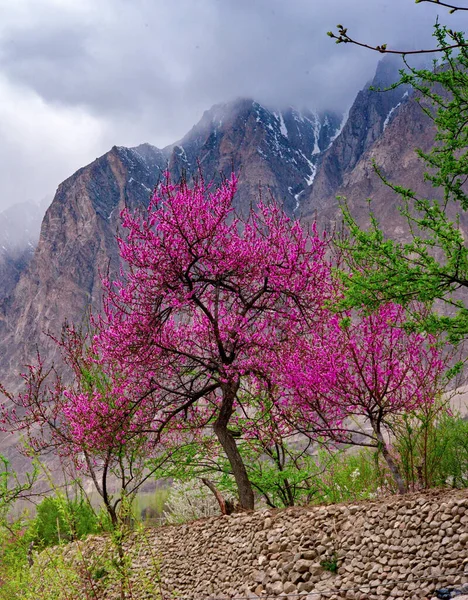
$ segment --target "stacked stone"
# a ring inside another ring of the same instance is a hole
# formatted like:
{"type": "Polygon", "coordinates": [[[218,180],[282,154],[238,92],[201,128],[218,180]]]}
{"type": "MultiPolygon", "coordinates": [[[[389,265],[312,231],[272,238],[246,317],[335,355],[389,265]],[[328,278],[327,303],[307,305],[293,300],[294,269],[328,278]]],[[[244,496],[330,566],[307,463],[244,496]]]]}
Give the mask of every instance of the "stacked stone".
{"type": "MultiPolygon", "coordinates": [[[[383,600],[389,598],[421,600],[435,597],[435,590],[442,588],[460,588],[468,582],[468,490],[414,494],[402,497],[391,497],[381,501],[247,513],[209,519],[180,526],[167,526],[147,531],[146,540],[129,540],[127,549],[133,561],[134,590],[139,590],[139,582],[160,576],[163,597],[184,600],[282,598],[286,600],[383,600]]],[[[135,599],[154,597],[143,591],[146,586],[140,586],[142,592],[135,599]]]]}
{"type": "Polygon", "coordinates": [[[168,527],[156,530],[151,535],[152,545],[162,557],[161,572],[163,588],[181,598],[195,599],[244,596],[249,598],[287,595],[294,600],[294,593],[310,600],[334,599],[381,600],[388,598],[420,599],[433,597],[434,590],[442,587],[460,585],[468,581],[468,530],[468,491],[422,494],[388,498],[384,501],[258,512],[217,518],[178,527],[168,527]]]}

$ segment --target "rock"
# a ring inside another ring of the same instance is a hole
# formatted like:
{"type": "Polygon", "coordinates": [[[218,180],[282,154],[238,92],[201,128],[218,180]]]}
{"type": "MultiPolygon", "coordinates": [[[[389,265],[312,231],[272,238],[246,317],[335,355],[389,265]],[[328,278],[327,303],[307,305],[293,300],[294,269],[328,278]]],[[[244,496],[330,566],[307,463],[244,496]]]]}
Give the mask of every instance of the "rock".
{"type": "Polygon", "coordinates": [[[267,592],[272,595],[275,596],[279,596],[283,591],[283,583],[280,581],[276,581],[268,586],[267,588],[267,592]]]}
{"type": "Polygon", "coordinates": [[[257,596],[260,596],[264,591],[264,589],[262,585],[258,585],[255,589],[254,592],[257,596]]]}
{"type": "Polygon", "coordinates": [[[253,581],[260,583],[263,583],[266,577],[266,573],[263,571],[254,571],[253,575],[252,576],[253,581]]]}
{"type": "Polygon", "coordinates": [[[310,582],[300,582],[297,587],[299,593],[300,592],[308,592],[313,590],[315,586],[314,583],[310,582]]]}
{"type": "Polygon", "coordinates": [[[301,574],[295,571],[291,571],[289,574],[289,579],[292,583],[296,584],[297,583],[301,580],[301,574]]]}
{"type": "Polygon", "coordinates": [[[293,594],[297,589],[296,585],[290,582],[285,582],[283,586],[283,589],[284,593],[289,594],[293,594]]]}
{"type": "Polygon", "coordinates": [[[323,566],[319,563],[312,563],[309,568],[309,572],[314,576],[318,576],[324,573],[325,570],[323,566]]]}
{"type": "Polygon", "coordinates": [[[308,572],[312,564],[310,560],[301,559],[295,562],[295,570],[299,573],[303,573],[308,572]]]}

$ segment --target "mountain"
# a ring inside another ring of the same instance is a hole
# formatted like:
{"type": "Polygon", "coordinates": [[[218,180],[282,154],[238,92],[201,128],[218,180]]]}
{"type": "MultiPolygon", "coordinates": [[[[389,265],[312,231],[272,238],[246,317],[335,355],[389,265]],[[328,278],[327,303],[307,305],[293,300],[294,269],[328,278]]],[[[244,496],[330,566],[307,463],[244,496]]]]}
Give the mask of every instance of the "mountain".
{"type": "MultiPolygon", "coordinates": [[[[341,221],[341,213],[337,197],[345,198],[353,216],[362,227],[369,224],[369,199],[371,203],[372,212],[383,226],[387,235],[396,239],[408,239],[409,232],[398,210],[400,199],[392,189],[384,184],[374,168],[374,164],[378,167],[382,175],[390,182],[413,190],[421,196],[441,199],[441,191],[434,189],[430,183],[424,180],[424,164],[415,151],[417,147],[427,152],[433,145],[436,131],[433,122],[422,110],[411,95],[402,99],[397,114],[382,131],[381,135],[367,148],[353,167],[343,170],[339,180],[330,185],[330,179],[324,170],[317,175],[318,184],[323,184],[323,192],[320,196],[316,188],[311,190],[311,194],[304,203],[303,210],[306,219],[311,219],[316,215],[320,223],[327,227],[332,227],[341,221]]],[[[334,158],[330,149],[329,155],[323,157],[323,165],[334,158]]],[[[343,136],[348,135],[344,129],[343,136]]]]}
{"type": "Polygon", "coordinates": [[[18,281],[21,274],[26,268],[33,256],[39,237],[42,217],[44,213],[46,205],[50,200],[46,197],[41,203],[25,202],[13,205],[0,213],[0,283],[0,301],[10,294],[18,281]]]}
{"type": "Polygon", "coordinates": [[[258,196],[260,183],[264,189],[269,189],[276,200],[282,202],[286,211],[291,215],[298,208],[301,196],[315,179],[317,158],[328,147],[339,132],[343,116],[332,112],[319,114],[311,111],[302,111],[292,108],[282,111],[273,111],[251,100],[241,99],[232,103],[215,106],[204,114],[200,122],[177,144],[171,147],[170,169],[177,178],[185,171],[189,175],[195,173],[199,164],[206,178],[214,177],[221,172],[227,174],[233,169],[240,174],[239,189],[236,200],[239,209],[247,209],[258,196]]]}
{"type": "MultiPolygon", "coordinates": [[[[394,129],[387,130],[393,122],[397,119],[397,130],[400,126],[398,116],[409,101],[411,90],[406,86],[383,92],[375,91],[368,88],[384,89],[399,79],[399,65],[397,61],[384,60],[379,63],[374,79],[359,92],[349,112],[347,120],[340,134],[329,148],[320,156],[316,178],[301,206],[302,216],[313,215],[325,224],[329,217],[329,208],[336,205],[335,198],[337,193],[345,187],[352,173],[360,168],[359,164],[363,159],[365,164],[369,164],[367,153],[383,136],[387,138],[394,135],[394,129]]],[[[414,153],[414,145],[408,148],[409,152],[414,153]]]]}
{"type": "MultiPolygon", "coordinates": [[[[374,195],[378,216],[388,220],[394,230],[398,228],[395,198],[381,183],[373,172],[370,162],[374,158],[395,181],[412,182],[421,180],[422,167],[413,150],[416,146],[428,147],[435,136],[431,124],[414,101],[410,90],[398,88],[386,93],[370,92],[367,87],[358,94],[345,123],[342,115],[289,108],[278,112],[248,98],[212,107],[182,140],[163,149],[146,144],[134,148],[114,147],[107,153],[81,169],[61,184],[44,218],[35,252],[3,295],[0,306],[0,379],[7,382],[31,356],[38,343],[46,359],[53,356],[54,348],[44,335],[46,331],[58,332],[65,318],[79,324],[89,307],[98,310],[101,302],[101,276],[119,269],[119,257],[115,236],[119,229],[119,213],[126,206],[133,207],[147,205],[152,189],[167,167],[176,179],[183,174],[189,178],[201,168],[206,179],[230,173],[233,167],[239,174],[239,192],[236,199],[238,211],[246,211],[259,198],[259,184],[282,204],[291,216],[300,216],[307,221],[317,218],[321,226],[330,228],[339,217],[336,194],[346,194],[358,220],[365,222],[367,215],[366,197],[374,195]]],[[[380,64],[373,82],[377,86],[388,86],[398,77],[395,65],[385,62],[380,64]]]]}
{"type": "Polygon", "coordinates": [[[32,259],[28,254],[19,277],[8,276],[12,283],[8,285],[0,309],[0,372],[4,377],[20,369],[38,342],[45,354],[54,350],[43,333],[48,331],[57,332],[65,319],[78,322],[85,317],[87,308],[99,309],[101,302],[101,278],[108,271],[115,272],[120,265],[116,237],[119,227],[119,213],[126,205],[131,208],[147,205],[152,189],[168,166],[176,179],[184,173],[189,179],[201,168],[206,179],[231,172],[232,166],[240,175],[237,209],[245,212],[259,196],[260,183],[282,202],[291,215],[297,207],[300,196],[312,182],[316,171],[316,159],[338,133],[343,116],[332,113],[319,114],[290,108],[284,111],[272,111],[252,100],[242,99],[231,103],[218,105],[205,113],[199,123],[179,142],[161,150],[146,143],[135,148],[115,147],[61,183],[43,220],[40,237],[32,259]]]}

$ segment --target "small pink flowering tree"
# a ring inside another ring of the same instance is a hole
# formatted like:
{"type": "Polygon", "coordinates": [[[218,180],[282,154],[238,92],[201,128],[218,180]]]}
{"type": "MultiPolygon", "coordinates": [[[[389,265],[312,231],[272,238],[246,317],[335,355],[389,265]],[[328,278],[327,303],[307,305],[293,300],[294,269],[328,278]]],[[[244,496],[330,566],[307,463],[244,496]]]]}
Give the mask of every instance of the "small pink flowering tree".
{"type": "Polygon", "coordinates": [[[171,451],[163,446],[163,439],[157,447],[151,437],[151,424],[146,421],[146,413],[138,408],[144,403],[144,391],[137,382],[122,378],[114,368],[97,356],[89,344],[89,336],[65,324],[60,340],[55,338],[63,360],[60,374],[53,366],[47,368],[39,356],[36,364],[28,366],[23,376],[24,391],[12,395],[0,385],[0,391],[8,398],[8,403],[2,406],[2,429],[19,432],[23,435],[27,444],[27,452],[35,455],[59,457],[62,467],[91,478],[115,528],[121,524],[136,493],[147,480],[171,458],[171,451]]]}
{"type": "Polygon", "coordinates": [[[176,186],[168,179],[155,190],[146,213],[123,212],[123,226],[129,234],[118,242],[125,269],[120,282],[106,282],[107,294],[105,314],[96,343],[105,359],[118,365],[119,371],[132,380],[148,382],[148,397],[154,401],[152,430],[161,431],[175,421],[179,428],[210,425],[229,460],[237,486],[241,508],[254,508],[254,493],[229,423],[242,404],[242,390],[267,388],[277,364],[276,357],[300,338],[322,317],[324,303],[331,293],[330,267],[325,257],[327,242],[313,231],[305,232],[297,222],[292,222],[278,206],[261,203],[244,218],[234,214],[233,203],[237,182],[234,175],[217,187],[205,184],[201,177],[190,187],[184,182],[176,186]]]}
{"type": "Polygon", "coordinates": [[[406,487],[391,450],[387,435],[391,430],[396,418],[432,403],[442,393],[449,356],[443,355],[435,337],[405,330],[404,325],[407,319],[405,309],[397,305],[386,303],[370,314],[332,316],[320,331],[316,331],[295,355],[291,355],[283,369],[287,376],[286,384],[293,396],[288,409],[304,431],[341,443],[375,446],[381,451],[400,493],[406,492],[406,487]],[[358,426],[364,421],[370,428],[358,426]]]}

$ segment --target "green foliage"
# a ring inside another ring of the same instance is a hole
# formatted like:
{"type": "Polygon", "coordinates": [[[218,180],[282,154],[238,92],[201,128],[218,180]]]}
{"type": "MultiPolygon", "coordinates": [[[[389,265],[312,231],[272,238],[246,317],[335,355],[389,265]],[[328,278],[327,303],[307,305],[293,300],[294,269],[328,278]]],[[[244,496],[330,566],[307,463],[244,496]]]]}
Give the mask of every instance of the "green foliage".
{"type": "Polygon", "coordinates": [[[393,431],[395,439],[393,448],[402,474],[409,489],[416,490],[449,485],[457,488],[468,487],[468,422],[457,415],[452,414],[446,403],[436,402],[433,406],[428,406],[423,410],[402,416],[393,423],[393,431]]]}
{"type": "Polygon", "coordinates": [[[9,523],[3,518],[0,523],[0,600],[21,600],[23,597],[22,592],[28,580],[28,553],[32,539],[32,532],[30,527],[25,520],[21,519],[14,523],[9,523]]]}
{"type": "MultiPolygon", "coordinates": [[[[279,435],[263,438],[259,435],[248,439],[238,438],[237,445],[247,470],[250,482],[263,503],[274,508],[325,502],[330,503],[374,497],[382,487],[387,487],[386,472],[380,465],[373,450],[363,450],[357,454],[346,451],[316,451],[310,441],[299,435],[289,438],[283,438],[279,435]]],[[[219,513],[219,508],[208,489],[193,482],[208,478],[225,498],[235,499],[237,489],[229,463],[217,444],[210,440],[198,440],[192,444],[188,444],[181,449],[171,450],[171,456],[156,473],[157,478],[170,480],[180,486],[179,495],[193,492],[198,497],[183,500],[182,505],[201,505],[191,517],[189,508],[172,511],[184,514],[177,519],[181,522],[208,515],[204,502],[208,503],[210,514],[219,513]],[[188,493],[182,484],[187,484],[188,493]]],[[[171,506],[174,500],[174,489],[168,501],[167,511],[171,512],[171,506]]],[[[161,463],[161,456],[156,459],[161,463]]]]}
{"type": "Polygon", "coordinates": [[[423,409],[407,414],[402,415],[395,419],[392,428],[394,436],[393,448],[400,472],[405,481],[407,489],[413,490],[432,487],[435,483],[436,472],[441,458],[441,448],[437,423],[439,418],[446,413],[446,405],[439,401],[431,405],[426,405],[423,409]]]}
{"type": "MultiPolygon", "coordinates": [[[[247,469],[248,475],[253,487],[261,496],[268,506],[278,508],[309,503],[316,492],[315,480],[320,471],[315,457],[310,454],[310,448],[308,443],[287,441],[265,443],[258,439],[239,442],[238,446],[247,469]]],[[[235,487],[226,466],[225,472],[220,482],[220,488],[235,494],[235,487]]]]}
{"type": "Polygon", "coordinates": [[[126,533],[122,532],[81,541],[70,544],[43,548],[40,554],[31,554],[31,543],[37,535],[34,519],[11,524],[0,523],[0,600],[74,600],[78,598],[100,600],[110,597],[118,597],[128,599],[142,597],[160,598],[160,561],[142,528],[132,534],[132,555],[123,551],[126,533]],[[149,562],[144,571],[138,571],[138,578],[134,577],[136,568],[140,566],[140,558],[142,554],[149,562]],[[33,558],[35,563],[31,566],[29,561],[33,558]]]}
{"type": "MultiPolygon", "coordinates": [[[[314,478],[319,471],[315,459],[310,453],[310,444],[307,440],[291,442],[278,437],[278,441],[265,441],[258,436],[252,439],[238,439],[238,448],[244,462],[252,486],[268,506],[280,508],[309,502],[315,493],[314,478]]],[[[155,473],[156,478],[184,482],[191,481],[204,477],[209,478],[224,495],[232,498],[236,497],[237,487],[228,461],[216,443],[212,440],[206,439],[187,444],[180,448],[171,450],[168,459],[164,462],[159,455],[157,461],[162,465],[155,473]]]]}
{"type": "Polygon", "coordinates": [[[316,480],[317,492],[314,498],[314,503],[335,503],[371,499],[376,497],[391,485],[391,479],[381,465],[377,451],[367,449],[363,449],[356,453],[346,450],[331,452],[323,450],[318,453],[318,464],[321,470],[321,474],[316,480]]]}
{"type": "Polygon", "coordinates": [[[18,499],[26,495],[31,491],[34,484],[37,480],[39,475],[39,467],[35,463],[32,472],[28,471],[21,482],[16,473],[12,471],[10,463],[4,456],[0,455],[0,519],[6,515],[14,502],[18,499]]]}
{"type": "MultiPolygon", "coordinates": [[[[239,448],[245,461],[252,484],[267,505],[271,507],[282,507],[296,505],[346,502],[374,498],[383,491],[387,491],[391,485],[391,478],[382,465],[374,450],[366,449],[353,453],[348,450],[333,451],[321,450],[316,454],[310,454],[310,449],[296,442],[297,446],[291,445],[292,449],[283,445],[278,452],[286,457],[280,469],[276,461],[258,447],[252,446],[251,442],[240,442],[239,448]]],[[[219,509],[211,492],[195,479],[190,480],[176,480],[167,504],[167,510],[170,514],[171,522],[181,522],[219,513],[219,509]]],[[[225,498],[235,497],[236,488],[228,464],[219,457],[217,461],[217,470],[204,471],[225,498]]],[[[201,476],[198,470],[191,473],[199,473],[195,477],[201,476]]],[[[181,473],[186,477],[187,471],[181,473]]]]}
{"type": "Polygon", "coordinates": [[[332,573],[336,574],[339,568],[338,556],[335,550],[331,556],[324,559],[320,562],[320,565],[326,570],[332,573]]]}
{"type": "Polygon", "coordinates": [[[434,483],[437,485],[449,485],[456,488],[468,488],[468,421],[458,416],[452,416],[446,413],[437,424],[437,433],[436,454],[438,458],[435,471],[434,483]]]}
{"type": "Polygon", "coordinates": [[[100,598],[91,592],[93,590],[85,591],[79,572],[74,566],[70,564],[64,559],[62,551],[55,549],[53,553],[49,551],[47,559],[42,560],[40,566],[34,567],[28,574],[27,580],[24,581],[21,591],[16,597],[23,600],[71,600],[77,598],[100,598]]]}
{"type": "MultiPolygon", "coordinates": [[[[441,191],[442,201],[419,197],[414,191],[389,182],[381,171],[375,167],[383,182],[400,196],[402,216],[406,219],[411,233],[410,242],[403,243],[387,239],[371,210],[371,224],[368,230],[361,229],[354,219],[347,205],[343,204],[344,217],[350,232],[350,239],[344,242],[350,272],[340,273],[348,288],[345,306],[367,306],[371,309],[390,300],[407,306],[412,300],[430,304],[441,299],[453,308],[450,316],[434,313],[414,318],[428,331],[447,331],[452,342],[457,342],[468,335],[468,308],[456,295],[457,290],[468,287],[468,250],[461,227],[466,223],[468,200],[464,185],[468,174],[468,49],[462,46],[456,54],[448,47],[454,33],[437,24],[434,33],[444,58],[434,64],[434,69],[416,69],[407,65],[408,71],[401,71],[401,80],[397,85],[409,84],[420,93],[417,97],[422,109],[435,123],[437,132],[435,144],[429,152],[417,151],[428,169],[423,177],[441,191]]],[[[464,43],[463,34],[458,33],[460,40],[464,43]]]]}
{"type": "Polygon", "coordinates": [[[34,540],[38,546],[45,547],[82,538],[90,534],[98,532],[104,524],[99,519],[87,500],[82,495],[74,499],[69,499],[62,495],[58,494],[44,498],[37,508],[37,515],[35,521],[35,535],[34,540]]]}

